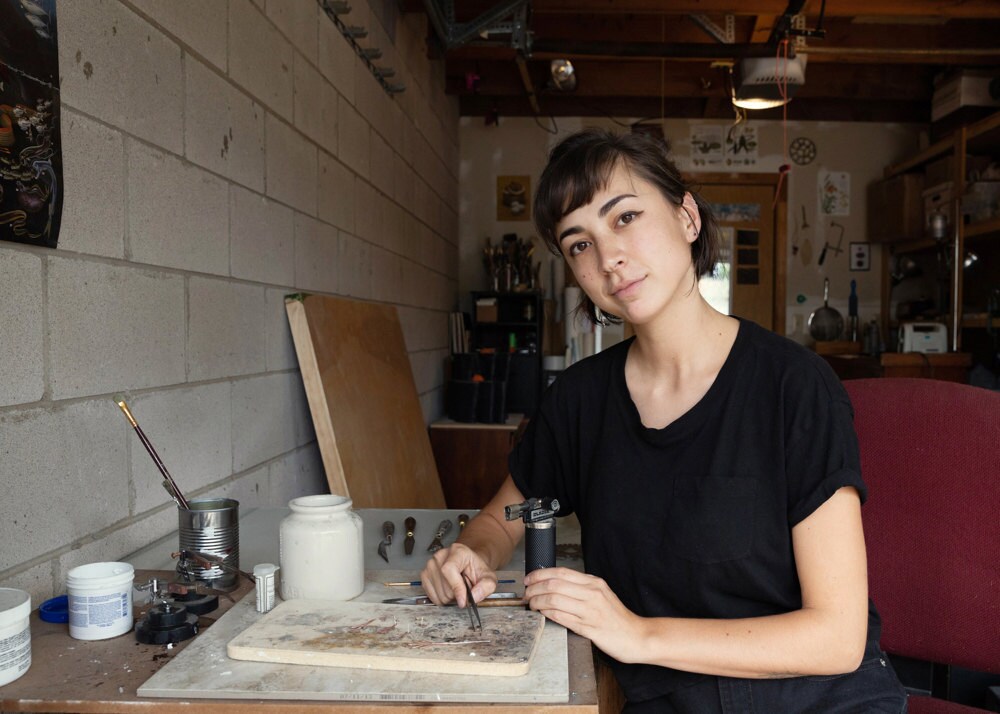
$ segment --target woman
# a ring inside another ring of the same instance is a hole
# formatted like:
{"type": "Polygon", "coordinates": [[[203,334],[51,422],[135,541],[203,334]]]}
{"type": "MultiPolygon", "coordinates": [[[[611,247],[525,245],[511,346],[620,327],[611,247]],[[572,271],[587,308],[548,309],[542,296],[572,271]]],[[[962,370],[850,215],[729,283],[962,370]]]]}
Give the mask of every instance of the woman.
{"type": "Polygon", "coordinates": [[[809,351],[750,322],[718,313],[700,296],[697,279],[715,269],[718,234],[708,206],[687,188],[662,146],[647,137],[592,130],[570,136],[554,149],[537,188],[535,223],[542,237],[564,257],[586,297],[583,307],[594,321],[625,319],[634,327],[635,336],[573,366],[555,381],[509,459],[510,477],[453,546],[435,554],[422,572],[424,587],[433,601],[465,603],[463,573],[473,582],[472,596],[479,601],[496,588],[495,569],[506,563],[525,526],[504,520],[503,507],[530,496],[557,496],[563,515],[575,511],[580,521],[586,574],[563,568],[538,569],[525,577],[525,595],[532,609],[590,640],[606,655],[627,698],[626,712],[682,712],[905,711],[905,694],[878,646],[879,620],[867,596],[866,558],[859,508],[865,495],[849,398],[827,364],[809,351]]]}

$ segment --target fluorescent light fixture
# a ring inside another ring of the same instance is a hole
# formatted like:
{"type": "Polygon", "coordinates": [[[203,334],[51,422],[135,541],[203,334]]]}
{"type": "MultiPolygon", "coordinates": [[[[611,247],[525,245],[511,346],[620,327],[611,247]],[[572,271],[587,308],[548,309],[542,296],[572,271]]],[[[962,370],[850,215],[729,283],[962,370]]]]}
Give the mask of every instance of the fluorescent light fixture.
{"type": "Polygon", "coordinates": [[[750,110],[758,110],[779,107],[787,103],[805,82],[806,57],[802,53],[793,58],[747,58],[739,61],[732,102],[737,107],[750,110]]]}

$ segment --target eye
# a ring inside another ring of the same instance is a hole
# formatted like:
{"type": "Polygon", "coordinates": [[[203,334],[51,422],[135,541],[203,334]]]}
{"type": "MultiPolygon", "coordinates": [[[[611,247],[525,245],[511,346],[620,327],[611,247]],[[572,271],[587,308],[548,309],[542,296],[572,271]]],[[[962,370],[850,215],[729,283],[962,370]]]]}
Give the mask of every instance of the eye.
{"type": "Polygon", "coordinates": [[[586,241],[579,241],[570,245],[567,252],[569,256],[573,257],[578,255],[590,245],[590,243],[586,241]]]}
{"type": "Polygon", "coordinates": [[[617,221],[617,225],[627,225],[633,222],[641,213],[641,211],[626,211],[619,216],[617,221]]]}

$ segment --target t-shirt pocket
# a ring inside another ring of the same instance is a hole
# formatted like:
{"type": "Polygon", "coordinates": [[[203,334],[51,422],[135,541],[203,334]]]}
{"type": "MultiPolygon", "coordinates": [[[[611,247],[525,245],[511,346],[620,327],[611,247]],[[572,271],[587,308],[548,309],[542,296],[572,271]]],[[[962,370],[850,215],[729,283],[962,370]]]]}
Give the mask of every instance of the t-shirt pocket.
{"type": "Polygon", "coordinates": [[[674,481],[672,492],[667,511],[664,545],[673,555],[689,561],[708,564],[718,563],[745,558],[750,554],[753,546],[755,505],[758,480],[753,477],[692,476],[688,477],[678,476],[674,481]]]}

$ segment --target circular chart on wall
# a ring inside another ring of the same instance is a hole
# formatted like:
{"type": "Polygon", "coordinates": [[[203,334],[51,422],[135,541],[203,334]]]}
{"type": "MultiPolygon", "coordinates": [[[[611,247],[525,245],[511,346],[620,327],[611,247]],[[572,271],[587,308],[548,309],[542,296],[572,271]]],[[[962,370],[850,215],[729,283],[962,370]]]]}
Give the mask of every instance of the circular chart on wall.
{"type": "Polygon", "coordinates": [[[796,164],[803,165],[810,163],[815,159],[817,151],[815,142],[808,138],[804,137],[798,137],[791,142],[789,146],[789,155],[796,164]]]}

